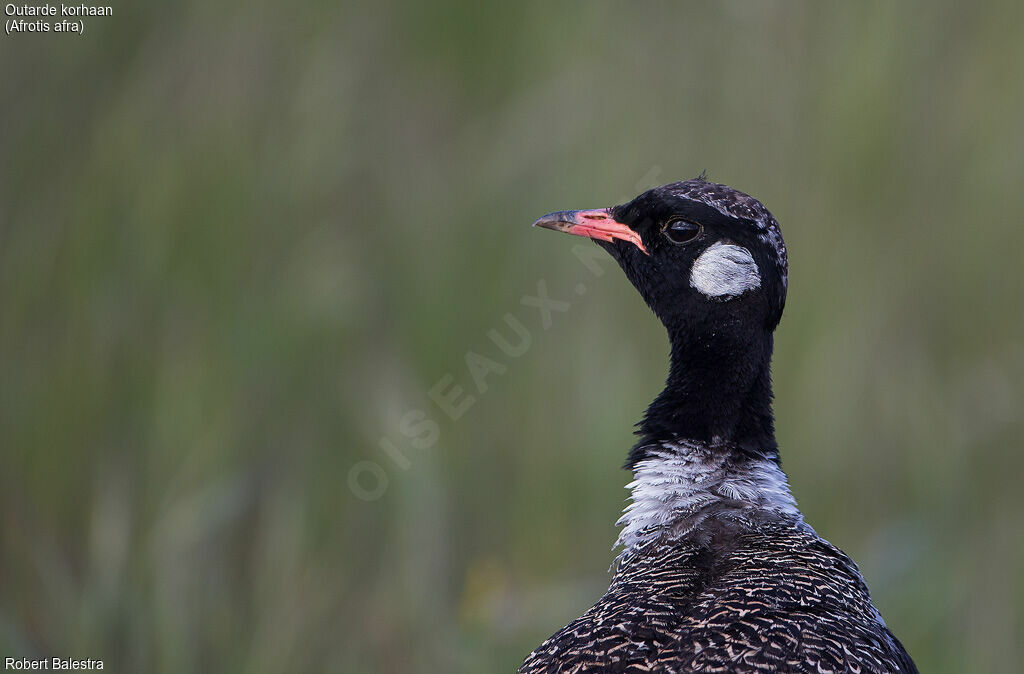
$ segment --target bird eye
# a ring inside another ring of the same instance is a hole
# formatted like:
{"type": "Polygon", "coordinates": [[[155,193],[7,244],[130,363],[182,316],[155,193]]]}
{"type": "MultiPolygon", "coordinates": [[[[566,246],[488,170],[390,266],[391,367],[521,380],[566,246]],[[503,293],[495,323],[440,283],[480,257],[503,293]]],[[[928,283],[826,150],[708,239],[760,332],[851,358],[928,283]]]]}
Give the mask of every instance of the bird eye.
{"type": "Polygon", "coordinates": [[[667,238],[674,243],[681,244],[689,242],[697,238],[702,232],[702,226],[698,224],[684,220],[676,220],[669,223],[664,231],[667,238]]]}

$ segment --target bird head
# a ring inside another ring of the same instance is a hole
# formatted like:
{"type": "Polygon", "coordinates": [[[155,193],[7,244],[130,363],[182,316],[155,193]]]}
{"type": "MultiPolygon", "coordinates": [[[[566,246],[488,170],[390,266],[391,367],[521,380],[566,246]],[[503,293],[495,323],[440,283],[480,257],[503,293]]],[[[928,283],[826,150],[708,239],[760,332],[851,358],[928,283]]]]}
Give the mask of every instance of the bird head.
{"type": "Polygon", "coordinates": [[[774,446],[769,368],[772,349],[772,334],[781,317],[786,297],[788,266],[786,250],[777,221],[758,200],[733,188],[699,178],[654,188],[621,205],[603,209],[554,212],[535,221],[536,226],[592,238],[613,257],[669,332],[672,361],[667,388],[648,410],[640,434],[656,438],[687,437],[709,442],[725,439],[769,454],[774,446]]]}
{"type": "Polygon", "coordinates": [[[698,178],[650,189],[623,205],[600,209],[553,212],[537,220],[533,225],[595,239],[619,264],[633,284],[671,332],[694,323],[705,323],[704,316],[726,319],[730,315],[744,314],[770,332],[778,323],[785,303],[788,267],[786,250],[777,221],[758,200],[730,187],[698,178]]]}

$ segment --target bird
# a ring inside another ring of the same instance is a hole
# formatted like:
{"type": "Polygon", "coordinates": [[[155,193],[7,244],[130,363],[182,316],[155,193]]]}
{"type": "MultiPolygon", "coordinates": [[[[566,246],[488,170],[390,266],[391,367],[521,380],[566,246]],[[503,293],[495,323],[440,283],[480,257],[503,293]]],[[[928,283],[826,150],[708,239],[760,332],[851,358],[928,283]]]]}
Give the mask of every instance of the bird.
{"type": "Polygon", "coordinates": [[[617,524],[621,526],[610,586],[593,607],[550,637],[525,658],[519,673],[762,672],[917,674],[916,665],[875,608],[867,586],[854,560],[823,538],[804,520],[781,467],[772,406],[771,363],[774,331],[783,315],[788,285],[788,255],[778,222],[759,200],[728,186],[700,177],[649,189],[627,203],[609,208],[553,212],[538,219],[534,226],[592,238],[619,266],[667,331],[671,349],[666,384],[637,425],[637,440],[624,465],[633,472],[630,501],[617,524]]]}

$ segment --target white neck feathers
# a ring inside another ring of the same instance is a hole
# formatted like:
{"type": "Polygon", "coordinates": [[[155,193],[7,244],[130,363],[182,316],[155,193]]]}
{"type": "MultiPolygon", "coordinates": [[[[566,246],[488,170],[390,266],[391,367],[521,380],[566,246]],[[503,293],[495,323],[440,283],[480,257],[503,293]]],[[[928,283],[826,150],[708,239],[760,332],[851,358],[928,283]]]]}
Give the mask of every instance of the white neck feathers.
{"type": "Polygon", "coordinates": [[[736,458],[725,448],[714,450],[702,445],[683,441],[664,445],[650,452],[649,457],[637,463],[634,469],[634,481],[626,486],[632,491],[630,503],[617,523],[623,527],[615,546],[623,545],[624,553],[650,540],[661,537],[688,518],[694,518],[694,524],[699,523],[699,512],[717,504],[731,510],[766,510],[801,517],[787,483],[786,476],[776,462],[770,459],[736,458]]]}

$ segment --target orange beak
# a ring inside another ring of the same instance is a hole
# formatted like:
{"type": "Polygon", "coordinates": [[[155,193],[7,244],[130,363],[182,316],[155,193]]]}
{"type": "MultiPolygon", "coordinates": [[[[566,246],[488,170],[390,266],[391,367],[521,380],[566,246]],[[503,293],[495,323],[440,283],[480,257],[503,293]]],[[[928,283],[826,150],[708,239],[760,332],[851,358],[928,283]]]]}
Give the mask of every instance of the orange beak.
{"type": "Polygon", "coordinates": [[[596,209],[594,210],[583,210],[561,211],[548,214],[537,220],[533,225],[553,230],[610,242],[617,240],[623,240],[635,244],[644,254],[649,254],[646,249],[639,234],[626,225],[615,220],[610,213],[610,209],[596,209]]]}

